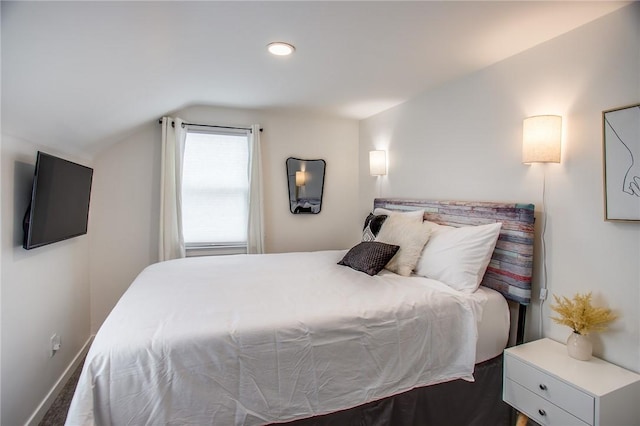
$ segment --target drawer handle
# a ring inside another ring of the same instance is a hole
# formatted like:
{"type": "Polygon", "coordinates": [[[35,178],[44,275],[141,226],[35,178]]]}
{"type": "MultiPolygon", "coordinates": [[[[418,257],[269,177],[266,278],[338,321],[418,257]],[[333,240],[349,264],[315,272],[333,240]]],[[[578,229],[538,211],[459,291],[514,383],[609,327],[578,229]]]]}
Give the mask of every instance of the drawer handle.
{"type": "Polygon", "coordinates": [[[540,384],[539,386],[540,390],[546,391],[547,390],[547,386],[544,384],[540,384]]]}
{"type": "Polygon", "coordinates": [[[543,409],[539,409],[538,412],[541,416],[545,416],[546,414],[546,413],[543,409]]]}

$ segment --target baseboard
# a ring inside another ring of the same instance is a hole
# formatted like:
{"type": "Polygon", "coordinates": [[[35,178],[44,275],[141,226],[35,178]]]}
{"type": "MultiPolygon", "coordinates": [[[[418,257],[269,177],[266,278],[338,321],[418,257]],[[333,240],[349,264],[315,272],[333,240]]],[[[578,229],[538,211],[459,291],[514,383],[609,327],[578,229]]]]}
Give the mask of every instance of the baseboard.
{"type": "Polygon", "coordinates": [[[95,336],[91,335],[84,345],[66,369],[41,403],[30,417],[25,424],[25,426],[37,426],[44,417],[46,413],[53,403],[60,392],[86,355],[95,336]]]}

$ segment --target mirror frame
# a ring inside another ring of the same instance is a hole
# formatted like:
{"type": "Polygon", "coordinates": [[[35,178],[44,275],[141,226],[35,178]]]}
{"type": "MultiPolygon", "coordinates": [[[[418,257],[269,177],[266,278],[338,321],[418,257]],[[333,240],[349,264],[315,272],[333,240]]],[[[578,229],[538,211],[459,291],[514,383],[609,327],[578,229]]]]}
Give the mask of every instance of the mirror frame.
{"type": "Polygon", "coordinates": [[[287,186],[288,190],[287,197],[289,205],[289,209],[292,214],[319,214],[321,211],[324,192],[324,184],[326,172],[326,161],[322,159],[302,159],[294,157],[288,157],[285,162],[285,166],[287,179],[287,186]],[[317,212],[311,211],[296,211],[292,207],[292,201],[291,197],[292,191],[292,184],[294,185],[293,190],[294,192],[296,190],[295,185],[295,173],[297,170],[289,170],[289,160],[293,160],[301,162],[322,162],[322,182],[320,188],[320,200],[318,210],[317,212]]]}

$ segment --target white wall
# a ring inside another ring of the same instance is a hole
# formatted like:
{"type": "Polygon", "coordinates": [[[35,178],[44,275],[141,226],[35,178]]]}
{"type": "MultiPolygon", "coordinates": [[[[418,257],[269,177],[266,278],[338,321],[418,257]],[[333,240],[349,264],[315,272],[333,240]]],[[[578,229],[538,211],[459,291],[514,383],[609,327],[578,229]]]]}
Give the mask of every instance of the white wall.
{"type": "Polygon", "coordinates": [[[126,139],[109,148],[94,159],[94,176],[92,192],[92,203],[89,230],[91,251],[90,266],[91,296],[91,328],[94,333],[131,282],[144,267],[158,260],[159,187],[160,165],[160,125],[149,125],[131,139],[126,139]]]}
{"type": "Polygon", "coordinates": [[[1,276],[1,323],[2,425],[24,424],[47,395],[86,342],[89,336],[89,241],[87,235],[27,251],[22,248],[22,220],[29,202],[37,149],[88,165],[87,161],[47,149],[14,137],[2,135],[1,164],[1,200],[2,231],[1,240],[2,259],[1,276]],[[49,358],[50,337],[54,332],[62,337],[62,348],[53,358],[49,358]]]}
{"type": "MultiPolygon", "coordinates": [[[[640,225],[603,222],[602,147],[601,111],[638,102],[640,97],[640,3],[635,3],[596,21],[474,74],[425,93],[406,103],[360,122],[360,213],[366,212],[377,193],[376,179],[367,176],[368,150],[388,149],[389,175],[383,178],[382,195],[391,197],[532,202],[536,205],[538,235],[541,223],[543,173],[546,173],[548,286],[551,293],[570,297],[577,292],[593,291],[595,304],[612,307],[620,316],[610,330],[593,336],[596,355],[640,372],[640,225]],[[538,114],[560,114],[564,119],[563,159],[561,164],[524,166],[521,162],[522,119],[538,114]]],[[[551,322],[548,302],[542,306],[543,335],[564,342],[571,330],[551,322]]],[[[528,314],[528,338],[539,337],[540,308],[537,300],[528,314]]],[[[538,257],[535,267],[534,295],[539,294],[541,263],[538,257]]]]}
{"type": "MultiPolygon", "coordinates": [[[[194,123],[241,126],[259,123],[264,129],[261,135],[263,161],[265,210],[265,243],[267,252],[301,251],[349,248],[358,238],[361,218],[357,215],[358,191],[358,121],[287,111],[266,111],[203,107],[190,107],[172,114],[194,123]],[[289,210],[285,161],[290,156],[307,159],[325,159],[327,164],[322,211],[317,215],[292,215],[289,210]]],[[[142,131],[101,152],[95,159],[95,173],[90,225],[91,245],[91,303],[92,329],[94,333],[130,283],[144,267],[157,261],[158,220],[161,133],[159,124],[154,119],[142,131]]]]}

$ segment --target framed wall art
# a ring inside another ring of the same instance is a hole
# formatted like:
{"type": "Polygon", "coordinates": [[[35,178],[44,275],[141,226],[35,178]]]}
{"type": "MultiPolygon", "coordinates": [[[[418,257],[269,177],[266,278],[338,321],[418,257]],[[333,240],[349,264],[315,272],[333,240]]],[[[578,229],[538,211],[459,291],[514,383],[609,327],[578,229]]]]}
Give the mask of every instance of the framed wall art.
{"type": "Polygon", "coordinates": [[[640,221],[640,104],[636,104],[619,108],[603,111],[602,115],[603,129],[603,156],[604,178],[604,217],[606,221],[640,221]]]}

